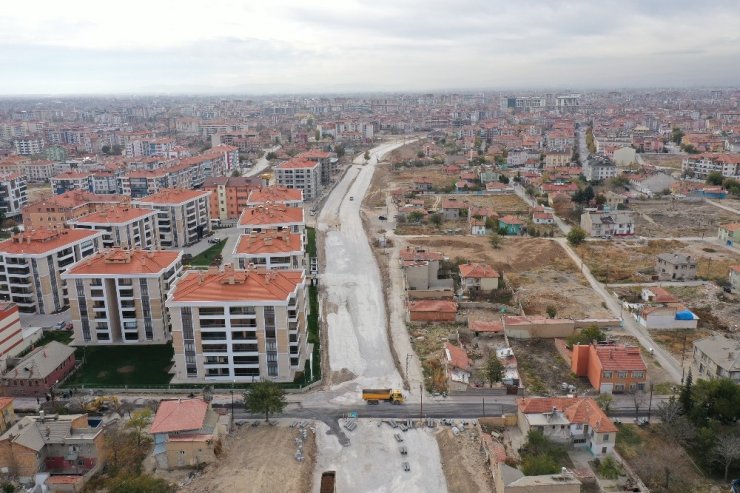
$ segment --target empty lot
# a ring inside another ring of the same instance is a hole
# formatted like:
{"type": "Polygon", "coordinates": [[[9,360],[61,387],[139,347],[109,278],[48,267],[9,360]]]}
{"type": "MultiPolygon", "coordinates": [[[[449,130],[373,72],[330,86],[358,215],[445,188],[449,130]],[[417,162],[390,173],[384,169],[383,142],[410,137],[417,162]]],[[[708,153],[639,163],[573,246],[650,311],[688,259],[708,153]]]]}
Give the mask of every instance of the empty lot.
{"type": "Polygon", "coordinates": [[[657,238],[716,236],[719,225],[740,220],[740,216],[707,203],[699,202],[660,200],[652,201],[630,201],[630,207],[634,212],[636,234],[647,237],[657,238]]]}

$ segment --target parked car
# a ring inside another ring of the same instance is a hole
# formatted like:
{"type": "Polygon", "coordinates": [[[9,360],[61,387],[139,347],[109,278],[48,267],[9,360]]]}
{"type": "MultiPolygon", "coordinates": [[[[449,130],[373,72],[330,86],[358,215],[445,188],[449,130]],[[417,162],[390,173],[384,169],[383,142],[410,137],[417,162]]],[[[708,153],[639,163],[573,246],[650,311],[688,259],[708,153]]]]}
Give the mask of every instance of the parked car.
{"type": "Polygon", "coordinates": [[[381,221],[386,221],[387,219],[387,217],[383,215],[381,215],[377,218],[381,221]]]}
{"type": "Polygon", "coordinates": [[[220,238],[210,238],[209,240],[208,238],[208,243],[212,244],[216,244],[220,242],[221,241],[220,238]]]}
{"type": "Polygon", "coordinates": [[[62,322],[59,322],[53,326],[53,330],[72,330],[73,327],[71,322],[64,321],[60,321],[62,322]]]}
{"type": "Polygon", "coordinates": [[[352,197],[351,195],[349,198],[350,201],[353,201],[354,199],[353,195],[352,197]]]}

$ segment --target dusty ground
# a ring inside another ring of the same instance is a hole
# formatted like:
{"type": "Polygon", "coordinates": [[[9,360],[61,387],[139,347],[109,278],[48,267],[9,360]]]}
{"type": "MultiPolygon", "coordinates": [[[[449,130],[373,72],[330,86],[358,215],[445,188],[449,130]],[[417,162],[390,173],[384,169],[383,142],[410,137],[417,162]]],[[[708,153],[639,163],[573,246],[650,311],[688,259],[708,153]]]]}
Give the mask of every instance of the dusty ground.
{"type": "Polygon", "coordinates": [[[556,350],[553,339],[538,339],[526,340],[510,339],[509,342],[517,359],[519,373],[529,395],[541,396],[550,395],[562,395],[561,386],[562,382],[575,385],[579,393],[592,389],[586,377],[575,377],[571,372],[569,366],[556,350]]]}
{"type": "Polygon", "coordinates": [[[677,237],[716,236],[718,225],[739,220],[738,215],[703,202],[691,202],[663,200],[655,201],[630,201],[630,208],[635,211],[635,226],[636,234],[647,237],[659,237],[668,238],[677,237]]]}
{"type": "Polygon", "coordinates": [[[674,240],[614,240],[612,241],[592,241],[586,242],[576,248],[579,255],[586,263],[595,277],[602,282],[615,283],[626,282],[649,282],[655,271],[656,255],[663,253],[680,253],[698,258],[697,273],[701,279],[727,279],[729,266],[740,263],[740,255],[710,243],[699,241],[685,242],[674,240]]]}
{"type": "Polygon", "coordinates": [[[713,331],[701,329],[682,329],[680,330],[651,330],[650,334],[653,340],[657,342],[670,351],[680,361],[683,353],[684,362],[691,361],[692,355],[693,341],[712,335],[713,331]]]}
{"type": "Polygon", "coordinates": [[[29,203],[45,198],[51,197],[53,193],[51,186],[47,184],[40,184],[28,184],[27,191],[28,199],[29,203]]]}
{"type": "Polygon", "coordinates": [[[479,207],[488,207],[492,208],[501,215],[506,214],[527,214],[531,208],[518,196],[514,193],[503,195],[483,195],[461,194],[455,194],[441,195],[442,199],[455,198],[459,200],[463,200],[472,205],[479,207]]]}
{"type": "Polygon", "coordinates": [[[512,287],[519,290],[518,295],[526,314],[545,315],[548,304],[558,306],[558,316],[578,318],[600,318],[611,317],[610,312],[602,306],[603,300],[591,289],[586,280],[556,242],[544,239],[530,238],[504,238],[500,249],[493,249],[487,237],[468,236],[462,237],[453,237],[415,238],[407,240],[409,244],[427,247],[432,250],[440,251],[451,259],[464,259],[470,262],[482,262],[490,264],[505,277],[512,287]]]}
{"type": "Polygon", "coordinates": [[[494,491],[493,479],[481,448],[481,439],[477,428],[467,426],[466,430],[455,436],[449,427],[444,427],[435,435],[442,459],[442,466],[450,493],[481,493],[494,491]]]}
{"type": "Polygon", "coordinates": [[[740,303],[737,295],[730,295],[723,292],[720,288],[713,284],[703,286],[689,287],[670,287],[666,289],[676,295],[679,300],[700,317],[698,328],[719,331],[727,331],[733,327],[737,327],[740,322],[740,303]]]}
{"type": "Polygon", "coordinates": [[[389,185],[389,178],[391,174],[388,163],[377,164],[374,172],[370,187],[364,199],[365,205],[371,208],[381,207],[385,207],[386,203],[386,197],[387,191],[391,189],[389,185]]]}
{"type": "Polygon", "coordinates": [[[649,153],[647,154],[641,154],[643,160],[655,166],[664,167],[680,170],[682,167],[682,162],[685,156],[681,155],[660,153],[649,153]]]}
{"type": "Polygon", "coordinates": [[[217,463],[206,468],[203,473],[188,485],[179,489],[179,493],[255,492],[276,491],[276,485],[280,485],[278,491],[302,493],[310,490],[316,454],[316,446],[314,434],[309,428],[308,437],[303,447],[304,461],[299,463],[294,457],[297,447],[295,440],[299,435],[298,429],[289,427],[293,420],[282,420],[278,426],[270,426],[262,423],[257,427],[246,425],[238,427],[235,435],[227,439],[223,454],[217,463]]]}
{"type": "Polygon", "coordinates": [[[425,166],[417,168],[404,169],[393,172],[391,178],[396,185],[403,187],[414,188],[414,180],[420,178],[424,178],[428,179],[432,182],[432,186],[436,189],[440,189],[453,185],[459,177],[458,175],[449,174],[442,171],[442,166],[425,166]]]}
{"type": "MultiPolygon", "coordinates": [[[[324,423],[318,423],[316,438],[319,452],[316,461],[312,488],[303,490],[318,493],[322,471],[336,471],[336,489],[340,492],[367,493],[403,491],[409,493],[444,493],[448,491],[444,474],[442,470],[440,451],[434,436],[436,429],[422,428],[409,429],[407,433],[374,419],[359,419],[355,430],[347,433],[351,443],[343,448],[334,435],[326,434],[329,429],[324,423]],[[410,471],[403,471],[402,462],[409,462],[410,471]],[[400,445],[407,448],[407,455],[400,455],[400,445]],[[394,438],[394,434],[400,434],[404,442],[397,442],[394,438]]],[[[264,491],[278,491],[273,488],[264,491]]]]}

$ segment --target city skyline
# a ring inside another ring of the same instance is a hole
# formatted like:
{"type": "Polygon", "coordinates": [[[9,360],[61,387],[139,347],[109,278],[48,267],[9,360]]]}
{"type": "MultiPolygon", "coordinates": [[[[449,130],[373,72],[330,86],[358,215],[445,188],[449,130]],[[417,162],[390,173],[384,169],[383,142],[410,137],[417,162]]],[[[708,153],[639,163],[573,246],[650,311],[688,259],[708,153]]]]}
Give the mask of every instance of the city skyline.
{"type": "Polygon", "coordinates": [[[603,2],[596,8],[590,3],[529,1],[515,4],[470,0],[452,5],[442,2],[406,2],[403,6],[385,2],[326,2],[308,7],[300,2],[288,0],[267,5],[241,5],[231,2],[214,2],[206,12],[196,3],[179,2],[176,8],[137,1],[129,2],[125,9],[101,8],[96,4],[81,0],[58,4],[38,2],[7,6],[0,22],[0,58],[6,67],[0,85],[0,95],[88,95],[154,93],[247,93],[251,94],[409,92],[449,90],[494,90],[508,88],[612,88],[729,86],[740,79],[740,38],[733,27],[740,24],[740,4],[718,0],[693,13],[690,2],[603,2]]]}

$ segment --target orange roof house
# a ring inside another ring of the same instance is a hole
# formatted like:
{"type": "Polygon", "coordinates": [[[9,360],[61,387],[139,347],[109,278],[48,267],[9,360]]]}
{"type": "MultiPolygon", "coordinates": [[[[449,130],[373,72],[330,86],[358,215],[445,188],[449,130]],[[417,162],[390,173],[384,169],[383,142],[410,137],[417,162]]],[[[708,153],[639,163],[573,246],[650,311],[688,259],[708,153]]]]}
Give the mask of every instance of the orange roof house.
{"type": "Polygon", "coordinates": [[[595,455],[604,455],[612,452],[615,444],[617,428],[601,409],[592,397],[525,397],[517,399],[518,424],[524,436],[531,430],[539,431],[553,441],[571,444],[588,448],[595,455]]]}
{"type": "Polygon", "coordinates": [[[179,432],[199,430],[203,425],[208,408],[208,403],[200,399],[179,399],[175,400],[166,400],[161,402],[153,421],[150,430],[151,434],[179,432]]]}
{"type": "Polygon", "coordinates": [[[463,390],[468,385],[471,372],[472,364],[465,350],[446,341],[443,346],[444,353],[445,371],[449,380],[453,387],[460,386],[463,390]]]}
{"type": "Polygon", "coordinates": [[[588,345],[574,345],[571,363],[571,370],[578,376],[586,376],[593,387],[601,393],[618,393],[634,391],[644,391],[647,385],[647,369],[640,353],[640,347],[611,344],[594,344],[588,345]]]}
{"type": "Polygon", "coordinates": [[[467,292],[474,291],[489,291],[498,289],[500,274],[491,266],[487,264],[477,263],[470,263],[459,265],[461,286],[463,290],[467,292]]]}
{"type": "Polygon", "coordinates": [[[408,302],[409,317],[411,321],[425,321],[429,322],[438,321],[455,321],[457,310],[457,303],[451,301],[441,300],[417,300],[408,302]]]}
{"type": "MultiPolygon", "coordinates": [[[[271,187],[260,187],[251,191],[247,201],[247,206],[252,207],[260,205],[273,204],[282,204],[288,206],[301,206],[303,202],[303,190],[299,189],[291,189],[284,187],[275,186],[271,187]]],[[[316,162],[310,162],[315,166],[316,162]]]]}
{"type": "Polygon", "coordinates": [[[66,271],[66,275],[99,277],[118,276],[122,275],[133,276],[159,275],[164,271],[174,266],[182,257],[182,252],[178,250],[129,250],[118,248],[114,248],[99,252],[74,264],[66,271]]]}
{"type": "Polygon", "coordinates": [[[238,227],[248,233],[252,230],[260,231],[264,229],[289,229],[295,232],[302,230],[305,222],[303,208],[299,207],[287,207],[282,205],[276,204],[248,208],[243,210],[239,218],[238,227]]]}
{"type": "Polygon", "coordinates": [[[45,256],[57,250],[61,250],[79,242],[99,237],[103,234],[98,231],[82,229],[71,229],[59,230],[40,229],[22,232],[14,235],[9,239],[0,242],[0,254],[13,255],[45,256]]]}

